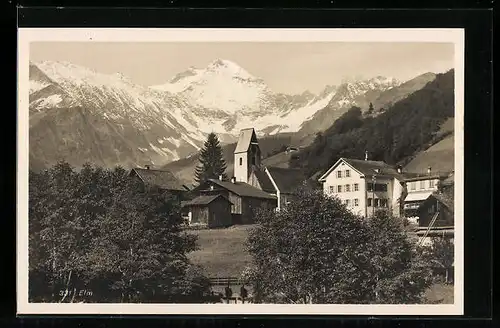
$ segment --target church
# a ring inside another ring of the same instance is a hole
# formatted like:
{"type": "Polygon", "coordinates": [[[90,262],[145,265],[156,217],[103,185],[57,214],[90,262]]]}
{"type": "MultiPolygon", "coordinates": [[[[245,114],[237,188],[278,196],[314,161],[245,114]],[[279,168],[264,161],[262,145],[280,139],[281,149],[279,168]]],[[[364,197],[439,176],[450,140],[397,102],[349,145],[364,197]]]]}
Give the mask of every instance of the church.
{"type": "Polygon", "coordinates": [[[279,210],[293,200],[294,191],[308,180],[303,170],[285,168],[267,167],[262,164],[262,157],[257,136],[253,128],[240,130],[238,142],[234,151],[234,161],[233,176],[227,181],[222,178],[209,180],[195,188],[192,192],[196,197],[190,201],[183,203],[183,207],[189,211],[190,224],[199,224],[211,227],[217,227],[235,224],[250,224],[255,223],[255,211],[260,208],[279,210]],[[215,203],[216,199],[220,206],[210,205],[215,203]]]}

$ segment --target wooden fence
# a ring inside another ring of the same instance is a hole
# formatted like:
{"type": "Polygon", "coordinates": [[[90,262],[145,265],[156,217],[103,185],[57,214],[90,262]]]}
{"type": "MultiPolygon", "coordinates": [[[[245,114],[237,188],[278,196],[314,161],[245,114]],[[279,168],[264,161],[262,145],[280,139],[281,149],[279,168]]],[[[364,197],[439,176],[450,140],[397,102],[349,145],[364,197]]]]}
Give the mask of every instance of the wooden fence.
{"type": "Polygon", "coordinates": [[[231,285],[229,286],[242,285],[248,282],[238,277],[210,277],[210,282],[212,286],[226,286],[231,285]]]}

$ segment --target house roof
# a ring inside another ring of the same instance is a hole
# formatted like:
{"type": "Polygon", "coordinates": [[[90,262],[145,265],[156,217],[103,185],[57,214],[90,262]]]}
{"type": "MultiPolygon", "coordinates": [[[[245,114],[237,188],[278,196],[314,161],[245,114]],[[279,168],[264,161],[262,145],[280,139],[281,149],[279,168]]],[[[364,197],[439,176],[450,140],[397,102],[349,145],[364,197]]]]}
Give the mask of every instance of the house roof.
{"type": "Polygon", "coordinates": [[[276,191],[272,182],[269,178],[268,174],[265,171],[261,170],[255,169],[254,168],[253,173],[256,177],[263,191],[271,193],[275,193],[276,191]]]}
{"type": "Polygon", "coordinates": [[[217,185],[238,195],[244,197],[248,197],[266,199],[276,199],[276,197],[249,184],[242,182],[238,182],[222,181],[215,179],[209,179],[209,181],[217,185]]]}
{"type": "Polygon", "coordinates": [[[250,146],[251,142],[257,142],[257,139],[254,128],[249,128],[247,129],[242,129],[240,132],[239,139],[234,152],[236,155],[236,153],[247,152],[250,146]]]}
{"type": "Polygon", "coordinates": [[[327,172],[320,177],[319,181],[324,181],[329,174],[342,162],[346,163],[361,174],[365,176],[369,176],[376,175],[382,177],[387,177],[396,178],[402,181],[404,178],[402,174],[398,173],[396,169],[388,164],[382,161],[361,160],[357,159],[340,158],[337,162],[328,169],[327,172]]]}
{"type": "Polygon", "coordinates": [[[412,192],[408,193],[404,200],[405,202],[416,201],[421,201],[425,200],[431,196],[433,192],[431,191],[426,191],[424,192],[412,192]]]}
{"type": "Polygon", "coordinates": [[[197,197],[190,201],[184,202],[183,201],[181,205],[182,207],[189,206],[200,206],[207,205],[219,198],[221,198],[232,204],[227,198],[220,194],[216,194],[218,195],[201,195],[197,197]]]}
{"type": "Polygon", "coordinates": [[[186,189],[179,180],[175,177],[173,173],[169,171],[148,169],[138,168],[134,168],[130,173],[135,172],[145,184],[156,186],[162,189],[171,190],[182,191],[186,191],[186,189]]]}
{"type": "Polygon", "coordinates": [[[404,181],[408,182],[432,179],[442,179],[448,176],[448,174],[443,172],[436,173],[430,174],[413,173],[409,172],[404,172],[401,174],[404,178],[404,181]]]}
{"type": "Polygon", "coordinates": [[[437,192],[433,194],[433,197],[443,204],[452,212],[454,212],[454,198],[452,193],[450,192],[443,192],[441,193],[437,192]]]}
{"type": "Polygon", "coordinates": [[[295,191],[302,184],[307,181],[307,177],[304,171],[305,170],[289,168],[269,167],[266,167],[267,170],[271,176],[272,180],[278,188],[280,192],[285,193],[290,193],[295,191]]]}

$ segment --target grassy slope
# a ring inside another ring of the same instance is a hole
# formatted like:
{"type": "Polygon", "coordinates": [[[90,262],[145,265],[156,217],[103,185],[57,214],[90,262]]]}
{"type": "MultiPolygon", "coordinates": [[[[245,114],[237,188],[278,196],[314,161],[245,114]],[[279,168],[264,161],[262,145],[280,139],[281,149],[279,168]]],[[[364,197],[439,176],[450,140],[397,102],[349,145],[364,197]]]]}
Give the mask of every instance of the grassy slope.
{"type": "MultiPolygon", "coordinates": [[[[190,254],[190,259],[195,263],[204,267],[206,275],[213,277],[239,277],[244,269],[251,261],[251,255],[246,251],[245,244],[249,229],[254,225],[236,226],[224,229],[202,230],[197,230],[189,232],[198,235],[198,242],[201,249],[190,254]]],[[[454,296],[454,285],[434,284],[425,293],[425,297],[428,303],[453,304],[454,296]]],[[[217,291],[222,292],[222,287],[217,291]]],[[[238,292],[235,288],[234,292],[238,292]]]]}
{"type": "Polygon", "coordinates": [[[428,303],[447,304],[454,304],[454,285],[434,284],[425,292],[425,297],[428,303]]]}
{"type": "Polygon", "coordinates": [[[206,271],[206,275],[213,277],[239,277],[246,266],[250,263],[251,259],[250,254],[246,251],[245,244],[248,235],[248,231],[254,225],[235,226],[223,229],[201,230],[194,230],[189,232],[198,235],[198,243],[201,249],[188,255],[193,263],[201,265],[206,271]]]}
{"type": "Polygon", "coordinates": [[[426,150],[417,154],[405,167],[405,170],[412,172],[426,172],[428,166],[431,166],[433,171],[437,172],[450,171],[454,170],[454,119],[451,118],[444,122],[438,134],[444,134],[451,133],[443,139],[434,144],[426,150]]]}

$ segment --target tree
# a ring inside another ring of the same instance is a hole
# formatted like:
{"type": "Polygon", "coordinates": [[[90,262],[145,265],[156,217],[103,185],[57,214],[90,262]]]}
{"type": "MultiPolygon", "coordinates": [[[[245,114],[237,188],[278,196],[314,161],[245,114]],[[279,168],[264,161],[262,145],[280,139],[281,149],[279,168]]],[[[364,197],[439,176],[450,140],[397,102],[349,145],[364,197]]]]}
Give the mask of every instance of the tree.
{"type": "Polygon", "coordinates": [[[437,267],[444,270],[445,276],[445,283],[448,283],[452,281],[452,277],[450,277],[450,272],[453,266],[454,262],[454,244],[450,238],[438,237],[433,240],[432,244],[426,247],[425,251],[425,255],[428,260],[428,263],[431,263],[431,267],[437,267]]]}
{"type": "Polygon", "coordinates": [[[225,172],[226,168],[226,164],[223,155],[222,148],[218,139],[217,135],[214,133],[210,133],[207,138],[205,142],[203,147],[200,152],[199,164],[195,170],[195,181],[200,184],[209,179],[218,179],[221,174],[225,180],[227,178],[225,172]]]}
{"type": "Polygon", "coordinates": [[[368,111],[369,114],[373,114],[374,111],[373,104],[370,102],[369,106],[368,111]]]}
{"type": "Polygon", "coordinates": [[[278,212],[261,210],[257,215],[258,226],[251,231],[247,243],[253,262],[250,281],[253,285],[255,302],[298,303],[415,303],[419,301],[422,293],[428,285],[426,268],[420,260],[412,242],[407,238],[402,227],[392,218],[385,213],[377,214],[373,219],[365,220],[353,214],[335,197],[326,196],[322,192],[302,189],[297,192],[296,200],[278,212]]]}
{"type": "Polygon", "coordinates": [[[29,203],[30,214],[29,249],[30,299],[34,301],[71,302],[75,297],[74,291],[85,289],[92,290],[93,297],[84,301],[111,302],[202,302],[210,290],[202,275],[190,273],[193,268],[187,257],[187,253],[196,249],[195,237],[182,231],[180,214],[177,201],[155,188],[144,189],[139,180],[131,179],[123,168],[107,170],[86,165],[77,173],[66,163],[61,163],[41,173],[30,172],[29,181],[30,198],[29,203]]]}

